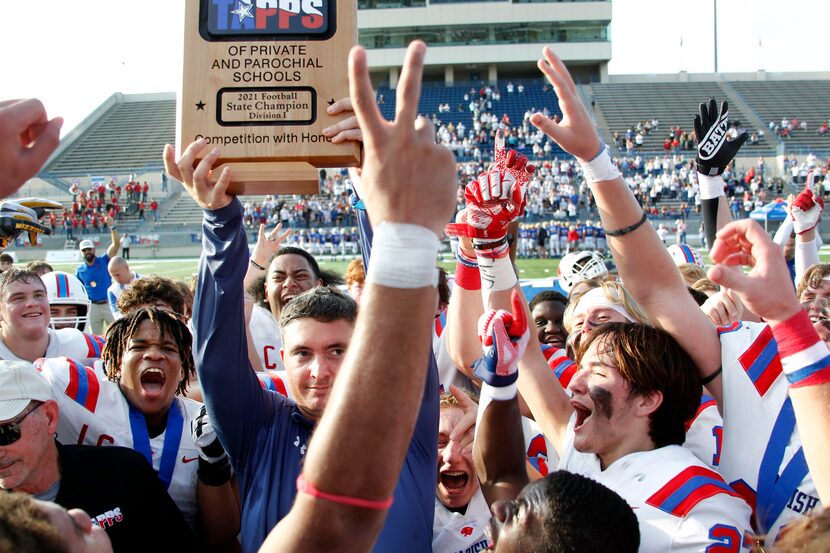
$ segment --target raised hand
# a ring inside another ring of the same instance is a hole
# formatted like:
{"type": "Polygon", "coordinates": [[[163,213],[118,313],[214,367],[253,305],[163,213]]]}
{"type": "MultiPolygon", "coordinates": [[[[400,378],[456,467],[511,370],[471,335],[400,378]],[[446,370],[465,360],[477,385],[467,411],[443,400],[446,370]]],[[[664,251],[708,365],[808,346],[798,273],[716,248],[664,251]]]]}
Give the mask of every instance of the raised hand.
{"type": "Polygon", "coordinates": [[[719,113],[715,98],[710,98],[708,102],[699,104],[699,114],[694,117],[694,127],[697,143],[697,171],[705,175],[714,176],[722,174],[748,137],[746,131],[731,141],[727,140],[728,118],[728,102],[723,100],[719,113]]]}
{"type": "Polygon", "coordinates": [[[710,252],[710,256],[715,264],[707,273],[710,280],[737,293],[745,306],[751,311],[768,321],[784,321],[799,311],[801,307],[795,295],[790,276],[781,249],[756,222],[748,218],[730,223],[720,230],[710,252]],[[742,266],[752,267],[748,274],[744,273],[742,266]]]}
{"type": "Polygon", "coordinates": [[[514,290],[511,295],[512,313],[504,310],[488,310],[479,318],[478,329],[479,338],[482,344],[483,356],[481,361],[475,370],[475,375],[490,385],[496,387],[504,387],[512,384],[518,379],[518,363],[525,351],[529,338],[529,331],[522,297],[514,290]]]}
{"type": "Polygon", "coordinates": [[[221,150],[216,146],[199,161],[194,170],[194,164],[196,160],[205,150],[208,146],[204,139],[200,139],[188,145],[180,159],[176,160],[174,148],[169,144],[165,145],[163,155],[165,170],[167,174],[181,182],[194,200],[204,209],[216,210],[226,206],[231,203],[233,196],[227,194],[227,189],[230,183],[230,167],[225,167],[215,182],[211,181],[213,165],[220,156],[221,150]]]}
{"type": "Polygon", "coordinates": [[[428,120],[417,115],[426,45],[417,39],[409,45],[397,89],[396,116],[393,122],[386,121],[379,112],[369,75],[365,49],[357,46],[351,50],[349,58],[350,97],[363,135],[365,154],[361,177],[361,196],[372,224],[376,226],[383,222],[406,223],[423,226],[432,230],[439,236],[453,212],[455,196],[456,169],[454,155],[444,146],[435,144],[434,128],[428,120]]]}
{"type": "Polygon", "coordinates": [[[506,236],[509,224],[523,213],[525,207],[527,186],[535,170],[535,166],[529,165],[526,156],[517,154],[514,150],[506,151],[504,147],[504,138],[500,130],[496,135],[495,162],[488,172],[483,173],[476,179],[465,186],[465,198],[466,202],[464,223],[459,222],[448,224],[445,228],[446,235],[488,240],[497,240],[506,236]]]}
{"type": "Polygon", "coordinates": [[[456,399],[463,414],[451,431],[449,436],[450,440],[457,442],[462,450],[462,454],[472,453],[475,431],[475,427],[478,405],[465,391],[453,385],[450,385],[450,391],[456,399]]]}
{"type": "Polygon", "coordinates": [[[539,113],[532,114],[530,122],[552,139],[564,150],[583,161],[590,161],[599,154],[602,145],[592,120],[577,94],[576,86],[563,62],[547,46],[543,48],[543,57],[536,65],[554,87],[563,116],[559,123],[539,113]]]}
{"type": "Polygon", "coordinates": [[[824,200],[813,192],[814,171],[811,169],[808,173],[804,190],[790,202],[790,210],[793,221],[793,228],[797,234],[803,234],[808,231],[814,229],[817,225],[821,214],[824,208],[824,200]]]}
{"type": "Polygon", "coordinates": [[[276,227],[266,234],[264,224],[260,224],[259,228],[257,241],[251,253],[251,259],[261,267],[265,267],[272,257],[280,249],[281,243],[292,233],[290,228],[281,233],[282,225],[280,222],[276,227]]]}
{"type": "Polygon", "coordinates": [[[35,99],[9,100],[0,102],[0,199],[12,194],[29,179],[35,176],[58,145],[63,118],[48,119],[44,107],[40,101],[35,99]]]}

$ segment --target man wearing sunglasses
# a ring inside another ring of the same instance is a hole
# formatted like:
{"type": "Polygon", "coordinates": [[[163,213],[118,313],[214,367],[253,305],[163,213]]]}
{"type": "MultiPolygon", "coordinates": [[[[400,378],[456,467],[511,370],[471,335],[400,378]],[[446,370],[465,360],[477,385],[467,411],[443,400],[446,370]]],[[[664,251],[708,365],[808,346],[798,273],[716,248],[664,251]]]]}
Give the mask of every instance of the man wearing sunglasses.
{"type": "Polygon", "coordinates": [[[50,385],[30,363],[15,361],[0,361],[0,488],[29,494],[40,500],[53,502],[68,508],[80,508],[88,513],[94,523],[106,531],[115,549],[148,550],[158,545],[157,535],[166,535],[175,551],[195,551],[195,539],[186,521],[150,466],[139,453],[127,448],[62,445],[55,440],[59,418],[59,409],[50,385]]]}

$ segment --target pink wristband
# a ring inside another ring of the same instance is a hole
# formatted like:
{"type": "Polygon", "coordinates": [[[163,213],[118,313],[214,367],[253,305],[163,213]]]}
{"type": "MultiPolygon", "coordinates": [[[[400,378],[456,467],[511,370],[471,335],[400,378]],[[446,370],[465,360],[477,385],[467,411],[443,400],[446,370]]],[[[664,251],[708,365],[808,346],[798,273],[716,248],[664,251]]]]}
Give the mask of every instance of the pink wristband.
{"type": "Polygon", "coordinates": [[[302,473],[297,477],[297,490],[317,499],[321,499],[344,505],[375,510],[386,510],[393,504],[393,498],[379,501],[369,500],[340,495],[331,494],[318,490],[312,483],[305,479],[302,473]]]}

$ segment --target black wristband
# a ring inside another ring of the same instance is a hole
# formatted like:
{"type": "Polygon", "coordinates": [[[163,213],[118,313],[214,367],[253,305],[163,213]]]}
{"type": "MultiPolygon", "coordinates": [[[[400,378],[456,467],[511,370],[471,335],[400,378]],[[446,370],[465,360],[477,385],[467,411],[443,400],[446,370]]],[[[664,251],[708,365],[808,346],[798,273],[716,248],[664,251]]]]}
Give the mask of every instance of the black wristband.
{"type": "Polygon", "coordinates": [[[647,213],[643,210],[642,218],[636,223],[630,226],[624,227],[620,229],[611,231],[612,230],[605,230],[605,233],[607,236],[618,237],[632,232],[641,226],[646,222],[648,218],[647,213]]]}
{"type": "Polygon", "coordinates": [[[250,265],[260,270],[265,270],[265,267],[262,266],[257,263],[251,258],[249,261],[250,265]]]}
{"type": "Polygon", "coordinates": [[[706,377],[701,379],[701,384],[705,386],[706,385],[710,383],[722,373],[722,366],[719,366],[719,368],[706,377]]]}
{"type": "Polygon", "coordinates": [[[493,242],[478,243],[473,239],[473,248],[477,250],[488,250],[497,248],[507,243],[507,236],[505,236],[493,242]]]}
{"type": "Polygon", "coordinates": [[[197,471],[199,481],[208,486],[215,487],[221,486],[229,482],[232,476],[231,466],[228,458],[226,457],[215,463],[211,463],[201,457],[199,458],[198,473],[197,471]]]}

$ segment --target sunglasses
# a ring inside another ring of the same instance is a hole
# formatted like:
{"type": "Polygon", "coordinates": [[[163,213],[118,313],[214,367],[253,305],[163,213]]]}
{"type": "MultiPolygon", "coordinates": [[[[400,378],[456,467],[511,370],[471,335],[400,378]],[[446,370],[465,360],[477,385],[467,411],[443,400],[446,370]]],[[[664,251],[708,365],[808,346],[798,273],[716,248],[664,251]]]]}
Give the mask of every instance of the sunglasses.
{"type": "Polygon", "coordinates": [[[32,408],[27,411],[18,419],[12,422],[0,425],[0,446],[8,446],[18,441],[21,437],[21,431],[20,426],[25,419],[30,414],[43,404],[41,401],[32,408]]]}

